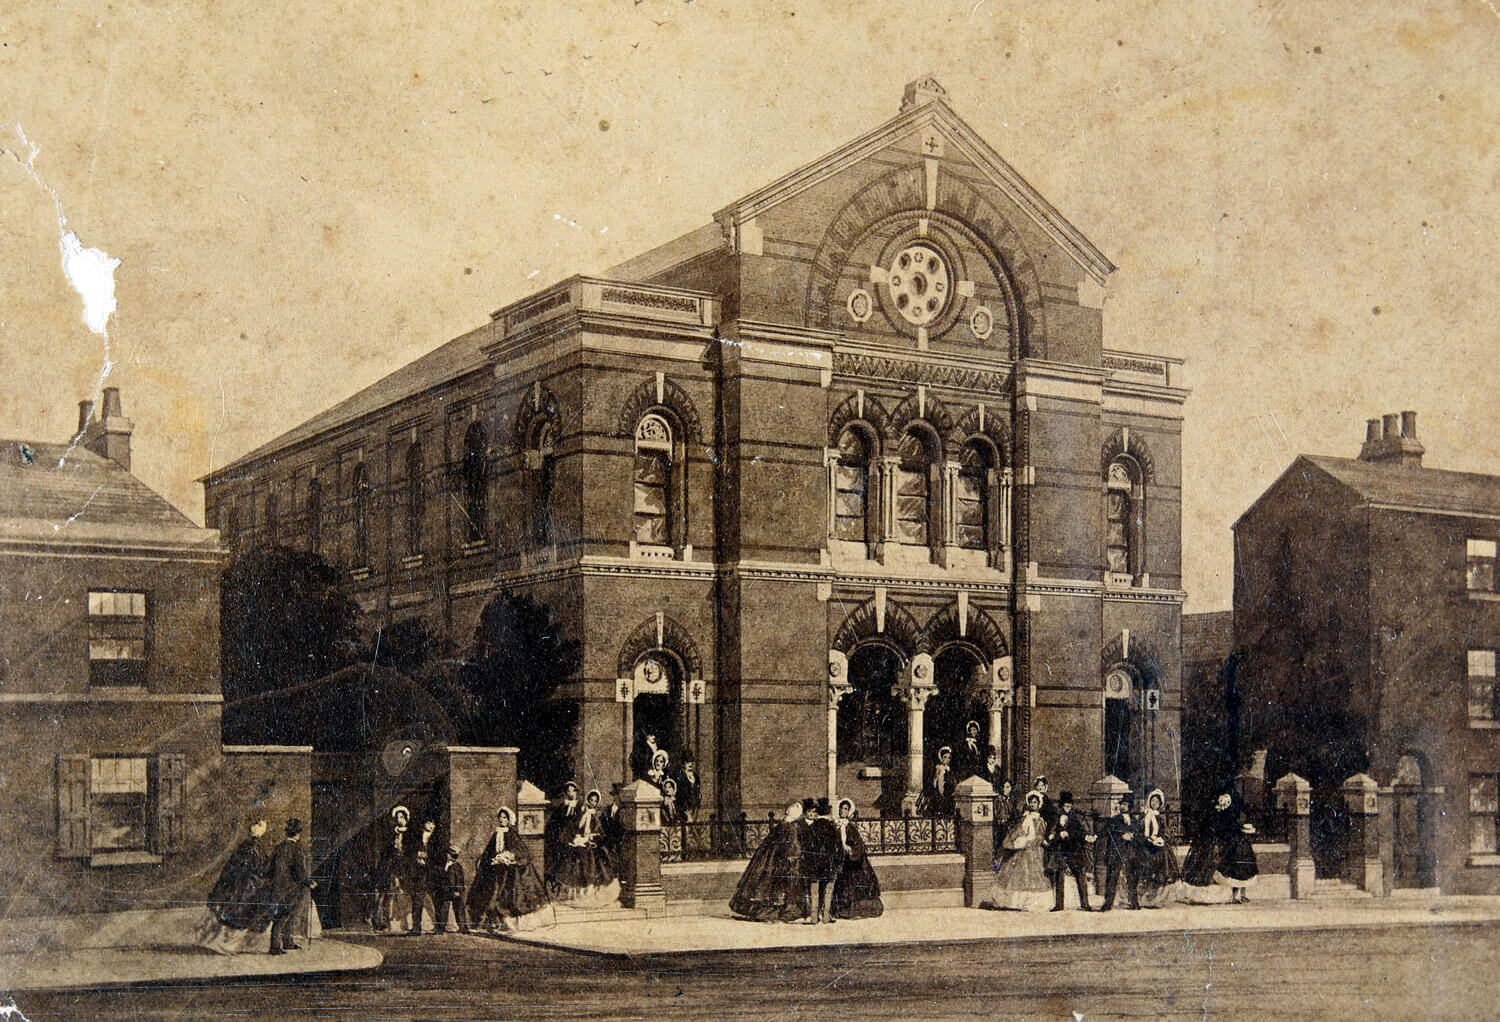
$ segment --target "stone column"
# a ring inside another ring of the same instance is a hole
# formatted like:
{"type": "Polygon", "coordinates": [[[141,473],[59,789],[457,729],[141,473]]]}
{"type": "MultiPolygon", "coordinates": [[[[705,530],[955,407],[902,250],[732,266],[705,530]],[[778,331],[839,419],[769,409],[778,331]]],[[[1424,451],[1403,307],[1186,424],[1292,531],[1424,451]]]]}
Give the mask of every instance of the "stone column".
{"type": "Polygon", "coordinates": [[[879,525],[876,556],[882,558],[888,544],[898,543],[899,539],[896,535],[896,477],[900,462],[898,457],[882,457],[879,463],[879,525]]]}
{"type": "MultiPolygon", "coordinates": [[[[1130,785],[1113,775],[1106,775],[1089,786],[1089,804],[1095,814],[1096,822],[1096,829],[1119,812],[1122,796],[1131,793],[1130,785]]],[[[1102,892],[1104,886],[1106,867],[1103,844],[1096,844],[1094,857],[1094,886],[1096,891],[1102,892]]]]}
{"type": "Polygon", "coordinates": [[[941,489],[939,503],[941,522],[941,530],[940,539],[942,551],[941,563],[945,566],[952,566],[958,546],[957,511],[956,505],[957,493],[957,481],[961,465],[957,462],[943,462],[940,475],[941,489]]]}
{"type": "Polygon", "coordinates": [[[987,888],[993,873],[994,845],[994,829],[993,806],[996,791],[991,784],[978,776],[972,776],[956,785],[955,798],[958,821],[958,849],[964,857],[964,902],[966,907],[975,908],[987,888]]]}
{"type": "Polygon", "coordinates": [[[1010,692],[1002,689],[990,688],[983,691],[982,698],[989,717],[989,744],[994,746],[1001,762],[1005,763],[1005,744],[1003,738],[1003,715],[1010,698],[1010,692]]]}
{"type": "MultiPolygon", "coordinates": [[[[837,470],[839,455],[837,448],[825,448],[825,461],[827,488],[827,533],[831,544],[836,532],[837,496],[837,470]]],[[[869,496],[867,491],[866,499],[868,502],[869,496]]]]}
{"type": "Polygon", "coordinates": [[[526,843],[544,883],[548,881],[546,865],[547,856],[544,844],[548,802],[546,794],[528,781],[523,780],[519,784],[516,797],[517,816],[516,823],[516,832],[526,843]]]}
{"type": "Polygon", "coordinates": [[[1366,774],[1356,774],[1343,783],[1342,791],[1349,819],[1349,827],[1344,874],[1344,880],[1372,893],[1383,894],[1382,864],[1379,845],[1378,784],[1366,774]]]}
{"type": "Polygon", "coordinates": [[[1002,561],[998,566],[1006,573],[1010,573],[1013,567],[1013,551],[1012,518],[1014,475],[1012,468],[1005,468],[1002,474],[1001,480],[1000,509],[998,524],[1000,538],[1002,561]]]}
{"type": "Polygon", "coordinates": [[[848,667],[846,655],[837,650],[829,650],[828,655],[827,758],[827,794],[831,803],[835,803],[837,796],[838,739],[837,726],[837,710],[842,698],[854,690],[848,682],[848,667]]]}
{"type": "Polygon", "coordinates": [[[625,786],[619,794],[620,815],[624,830],[620,867],[621,905],[626,908],[644,908],[651,914],[662,914],[665,910],[665,894],[661,881],[661,851],[660,842],[661,820],[661,796],[659,791],[646,781],[637,780],[625,786]]]}
{"type": "Polygon", "coordinates": [[[923,788],[924,780],[923,753],[925,703],[936,689],[932,658],[929,654],[919,653],[912,658],[900,683],[893,687],[893,695],[904,700],[908,709],[908,767],[907,790],[902,802],[904,810],[914,810],[923,788]]]}
{"type": "Polygon", "coordinates": [[[1275,788],[1277,808],[1287,814],[1287,833],[1290,849],[1288,864],[1291,899],[1307,899],[1313,896],[1315,881],[1315,866],[1311,852],[1310,827],[1309,819],[1311,786],[1306,780],[1293,773],[1288,773],[1276,782],[1275,788]]]}

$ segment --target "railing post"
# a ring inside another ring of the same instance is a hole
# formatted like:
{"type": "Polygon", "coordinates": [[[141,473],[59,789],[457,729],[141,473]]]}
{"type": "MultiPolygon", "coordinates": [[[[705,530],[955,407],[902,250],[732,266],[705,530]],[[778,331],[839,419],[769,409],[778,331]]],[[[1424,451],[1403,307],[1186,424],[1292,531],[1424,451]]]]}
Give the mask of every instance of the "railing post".
{"type": "Polygon", "coordinates": [[[538,869],[545,886],[550,883],[551,878],[548,874],[548,851],[545,847],[545,830],[548,802],[546,794],[528,781],[522,780],[518,786],[517,799],[517,831],[534,849],[533,861],[538,864],[538,869]]]}
{"type": "MultiPolygon", "coordinates": [[[[966,907],[975,907],[987,886],[992,872],[993,854],[993,803],[995,792],[992,784],[978,776],[972,776],[959,783],[955,791],[955,801],[957,810],[958,850],[964,857],[964,902],[966,907]]],[[[937,820],[932,827],[934,851],[937,843],[937,820]]]]}
{"type": "Polygon", "coordinates": [[[1378,813],[1379,787],[1374,779],[1364,774],[1356,774],[1343,783],[1342,790],[1350,820],[1348,846],[1346,850],[1345,879],[1366,891],[1377,894],[1384,894],[1378,813]]]}
{"type": "Polygon", "coordinates": [[[1310,827],[1309,819],[1311,786],[1306,780],[1293,773],[1288,773],[1277,782],[1275,788],[1278,807],[1287,814],[1287,838],[1290,848],[1288,867],[1291,898],[1299,900],[1312,897],[1315,884],[1315,865],[1311,852],[1310,827]]]}
{"type": "Polygon", "coordinates": [[[621,861],[621,905],[626,908],[644,908],[654,915],[665,912],[665,893],[661,883],[661,840],[660,792],[648,782],[637,780],[625,786],[619,796],[624,833],[621,861]]]}

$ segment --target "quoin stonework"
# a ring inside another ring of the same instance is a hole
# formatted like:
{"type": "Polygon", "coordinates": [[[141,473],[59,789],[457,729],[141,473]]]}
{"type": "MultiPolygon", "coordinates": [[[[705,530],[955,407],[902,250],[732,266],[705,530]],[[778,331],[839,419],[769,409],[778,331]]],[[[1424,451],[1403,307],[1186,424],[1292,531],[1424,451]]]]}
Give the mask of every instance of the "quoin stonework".
{"type": "Polygon", "coordinates": [[[583,649],[582,668],[559,692],[582,708],[574,764],[586,788],[628,779],[643,735],[700,764],[705,812],[762,814],[791,794],[836,792],[892,815],[912,805],[939,747],[958,746],[971,719],[1018,783],[1038,773],[1080,792],[1106,774],[1176,795],[1180,679],[1182,402],[1177,359],[1108,349],[1100,304],[1112,263],[957,116],[942,86],[929,77],[909,84],[894,119],[721,210],[702,228],[596,276],[576,276],[499,310],[485,323],[205,478],[207,518],[236,550],[280,543],[311,549],[344,568],[370,628],[417,616],[462,643],[495,593],[514,589],[540,600],[583,649]]]}

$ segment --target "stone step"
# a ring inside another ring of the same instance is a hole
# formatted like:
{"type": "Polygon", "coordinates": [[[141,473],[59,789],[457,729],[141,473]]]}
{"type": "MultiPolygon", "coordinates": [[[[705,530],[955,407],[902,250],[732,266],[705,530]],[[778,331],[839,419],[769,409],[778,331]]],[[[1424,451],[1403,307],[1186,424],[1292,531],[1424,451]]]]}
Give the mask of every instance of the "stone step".
{"type": "Polygon", "coordinates": [[[645,908],[624,908],[618,905],[587,909],[558,904],[555,908],[555,916],[557,924],[570,923],[596,922],[647,919],[649,915],[645,908]]]}

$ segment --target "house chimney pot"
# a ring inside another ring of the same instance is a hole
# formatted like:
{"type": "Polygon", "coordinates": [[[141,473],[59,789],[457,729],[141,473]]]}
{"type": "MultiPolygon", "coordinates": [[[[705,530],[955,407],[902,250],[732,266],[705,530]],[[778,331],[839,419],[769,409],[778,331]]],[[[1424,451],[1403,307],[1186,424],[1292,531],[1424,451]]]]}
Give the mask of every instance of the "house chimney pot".
{"type": "Polygon", "coordinates": [[[92,400],[81,400],[79,403],[79,413],[77,435],[82,435],[89,426],[93,411],[94,403],[92,400]]]}
{"type": "Polygon", "coordinates": [[[118,387],[111,387],[103,389],[101,414],[85,416],[93,407],[93,402],[80,402],[81,442],[88,450],[115,462],[127,471],[131,468],[131,439],[133,431],[133,423],[124,417],[118,387]]]}
{"type": "Polygon", "coordinates": [[[107,419],[113,417],[119,417],[123,415],[118,387],[108,387],[103,389],[103,397],[104,405],[102,418],[107,419]]]}
{"type": "Polygon", "coordinates": [[[1383,435],[1386,440],[1393,440],[1399,438],[1400,434],[1399,429],[1400,416],[1394,413],[1383,415],[1383,435]]]}
{"type": "Polygon", "coordinates": [[[1415,410],[1406,410],[1401,413],[1402,426],[1401,424],[1401,431],[1403,436],[1415,440],[1417,436],[1416,421],[1417,416],[1415,410]]]}
{"type": "Polygon", "coordinates": [[[1367,428],[1366,443],[1373,443],[1378,442],[1381,438],[1381,421],[1377,418],[1367,419],[1367,428]]]}

